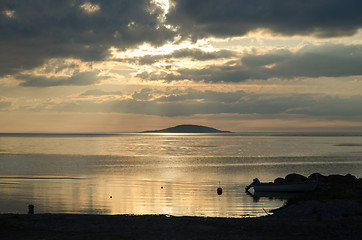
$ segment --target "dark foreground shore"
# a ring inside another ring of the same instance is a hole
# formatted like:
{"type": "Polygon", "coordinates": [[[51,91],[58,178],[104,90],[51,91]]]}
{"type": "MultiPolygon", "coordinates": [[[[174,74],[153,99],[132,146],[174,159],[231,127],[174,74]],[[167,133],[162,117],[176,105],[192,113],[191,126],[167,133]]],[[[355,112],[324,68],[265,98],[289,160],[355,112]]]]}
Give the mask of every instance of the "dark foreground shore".
{"type": "Polygon", "coordinates": [[[74,239],[254,239],[268,239],[268,240],[279,239],[361,239],[362,233],[362,219],[350,218],[345,218],[336,220],[298,219],[283,219],[273,216],[269,216],[258,218],[248,218],[244,219],[228,218],[175,217],[170,217],[161,215],[157,216],[96,215],[39,214],[29,215],[3,214],[0,217],[0,239],[4,240],[11,239],[65,239],[69,240],[74,239]]]}

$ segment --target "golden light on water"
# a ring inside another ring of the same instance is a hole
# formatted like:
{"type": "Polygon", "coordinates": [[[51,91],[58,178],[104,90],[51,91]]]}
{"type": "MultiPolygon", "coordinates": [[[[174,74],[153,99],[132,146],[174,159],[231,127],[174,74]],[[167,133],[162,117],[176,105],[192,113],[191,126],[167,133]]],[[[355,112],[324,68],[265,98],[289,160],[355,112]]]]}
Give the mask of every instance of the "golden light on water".
{"type": "Polygon", "coordinates": [[[1,136],[0,143],[2,154],[0,200],[8,203],[0,208],[0,212],[24,213],[29,204],[35,205],[35,213],[76,213],[99,214],[166,214],[180,216],[238,217],[266,215],[264,209],[268,210],[278,208],[284,203],[280,200],[263,199],[255,203],[253,198],[245,193],[244,188],[253,178],[258,177],[263,181],[272,181],[277,177],[282,177],[291,172],[297,172],[306,175],[316,171],[334,172],[355,171],[350,174],[358,174],[361,160],[354,148],[361,146],[362,139],[354,136],[334,137],[253,135],[185,134],[118,134],[114,135],[28,134],[16,136],[1,136]],[[219,187],[223,190],[221,195],[216,194],[219,187]],[[325,157],[321,157],[326,153],[330,153],[325,157]],[[347,153],[342,158],[341,153],[347,153]]]}
{"type": "MultiPolygon", "coordinates": [[[[100,176],[94,179],[90,178],[68,178],[38,177],[34,176],[29,179],[9,177],[9,179],[3,178],[2,182],[6,184],[2,191],[2,195],[17,195],[20,193],[8,186],[15,183],[23,187],[21,190],[24,195],[31,196],[33,199],[31,203],[35,206],[35,213],[42,213],[46,212],[59,213],[117,214],[143,215],[152,214],[165,214],[177,216],[193,216],[226,217],[259,216],[266,215],[263,211],[247,206],[252,204],[252,198],[243,199],[237,189],[225,188],[222,196],[216,195],[216,189],[217,185],[210,185],[206,183],[177,182],[173,182],[139,179],[113,179],[106,176],[100,176]],[[30,185],[32,189],[25,189],[30,185]],[[241,203],[245,207],[240,207],[241,203]]],[[[26,207],[29,203],[19,199],[14,199],[8,206],[8,211],[12,211],[19,212],[26,211],[26,207]]],[[[279,206],[282,202],[275,202],[275,207],[279,206]]]]}

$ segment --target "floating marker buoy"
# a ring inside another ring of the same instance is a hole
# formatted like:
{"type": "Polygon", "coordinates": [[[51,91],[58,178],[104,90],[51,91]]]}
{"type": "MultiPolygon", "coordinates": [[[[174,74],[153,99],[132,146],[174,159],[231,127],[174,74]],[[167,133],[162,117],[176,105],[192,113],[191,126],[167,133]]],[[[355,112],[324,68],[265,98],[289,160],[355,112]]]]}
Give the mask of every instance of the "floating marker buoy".
{"type": "Polygon", "coordinates": [[[222,195],[222,188],[220,187],[218,188],[217,189],[217,193],[218,195],[222,195]]]}

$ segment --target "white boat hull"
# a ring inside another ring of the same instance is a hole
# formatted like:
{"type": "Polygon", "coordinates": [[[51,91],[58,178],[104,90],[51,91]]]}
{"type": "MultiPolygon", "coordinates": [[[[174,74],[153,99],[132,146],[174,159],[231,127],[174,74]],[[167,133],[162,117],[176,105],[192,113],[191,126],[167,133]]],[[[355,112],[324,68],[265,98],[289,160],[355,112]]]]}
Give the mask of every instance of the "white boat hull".
{"type": "Polygon", "coordinates": [[[254,191],[263,192],[300,192],[311,191],[315,190],[318,184],[317,182],[303,182],[301,183],[291,183],[275,184],[271,183],[271,184],[266,183],[256,184],[253,185],[254,191]]]}

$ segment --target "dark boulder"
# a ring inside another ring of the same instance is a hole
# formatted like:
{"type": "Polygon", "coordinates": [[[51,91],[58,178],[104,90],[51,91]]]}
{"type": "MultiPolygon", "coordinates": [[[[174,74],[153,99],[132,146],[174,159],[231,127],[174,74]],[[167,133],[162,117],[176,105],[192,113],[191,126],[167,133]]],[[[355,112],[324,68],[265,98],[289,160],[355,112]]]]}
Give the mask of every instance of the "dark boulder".
{"type": "Polygon", "coordinates": [[[346,174],[344,178],[344,181],[348,183],[357,183],[358,180],[357,177],[354,176],[350,174],[346,174]]]}
{"type": "Polygon", "coordinates": [[[294,173],[290,174],[288,174],[285,178],[286,182],[299,182],[308,180],[308,178],[302,175],[294,173]]]}
{"type": "Polygon", "coordinates": [[[327,177],[319,173],[315,173],[311,174],[309,177],[308,175],[308,180],[320,182],[318,183],[327,183],[328,181],[327,177]]]}
{"type": "Polygon", "coordinates": [[[279,184],[284,183],[287,181],[283,178],[279,178],[281,177],[277,178],[274,180],[275,185],[276,184],[279,184]]]}
{"type": "Polygon", "coordinates": [[[343,184],[348,183],[345,178],[345,176],[341,175],[334,174],[332,175],[327,176],[328,184],[331,185],[343,184]]]}

